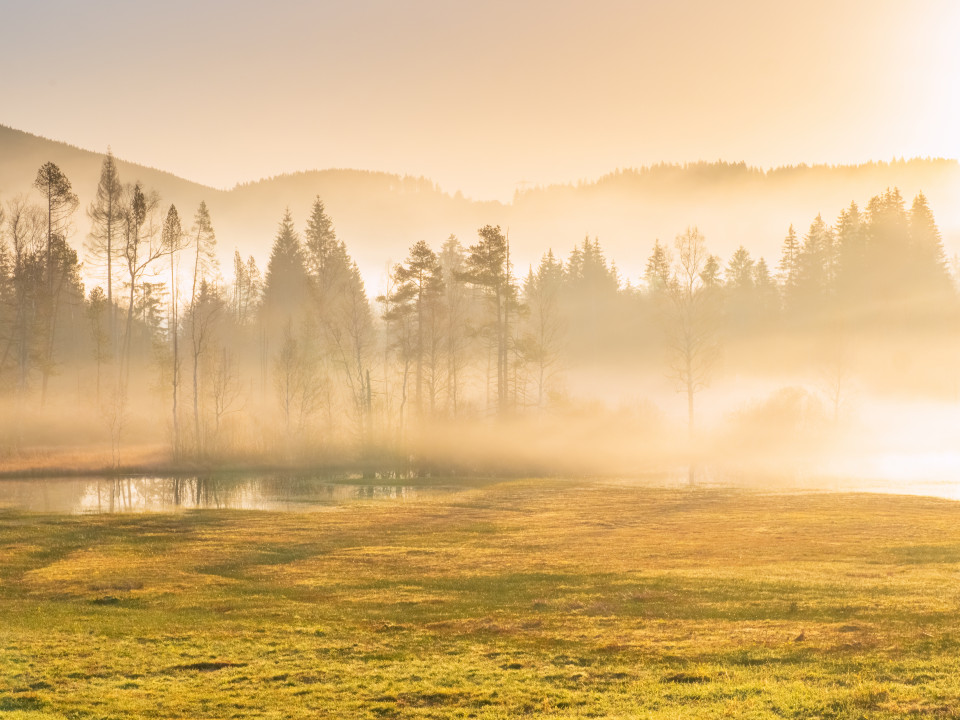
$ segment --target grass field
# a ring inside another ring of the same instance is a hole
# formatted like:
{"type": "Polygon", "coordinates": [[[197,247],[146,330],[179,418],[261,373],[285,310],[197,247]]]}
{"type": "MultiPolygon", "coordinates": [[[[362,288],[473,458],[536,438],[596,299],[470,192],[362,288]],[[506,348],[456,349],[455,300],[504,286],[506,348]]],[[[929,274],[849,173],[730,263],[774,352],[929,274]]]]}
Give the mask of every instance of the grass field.
{"type": "Polygon", "coordinates": [[[602,482],[521,481],[473,487],[458,494],[407,504],[370,502],[309,514],[205,511],[168,515],[59,517],[0,512],[0,719],[156,717],[169,718],[463,717],[760,718],[960,717],[960,504],[924,498],[862,495],[766,495],[734,491],[646,489],[602,482]]]}

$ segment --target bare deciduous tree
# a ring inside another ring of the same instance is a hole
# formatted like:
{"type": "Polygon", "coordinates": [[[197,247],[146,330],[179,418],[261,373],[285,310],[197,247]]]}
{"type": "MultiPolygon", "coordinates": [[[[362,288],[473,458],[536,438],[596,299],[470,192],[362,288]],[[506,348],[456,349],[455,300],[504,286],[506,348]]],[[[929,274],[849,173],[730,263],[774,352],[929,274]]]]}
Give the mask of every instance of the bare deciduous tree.
{"type": "MultiPolygon", "coordinates": [[[[670,311],[667,320],[667,347],[670,354],[670,376],[677,382],[679,390],[686,395],[687,402],[689,439],[692,447],[695,430],[695,395],[708,386],[711,371],[718,357],[717,317],[716,306],[718,299],[716,292],[704,281],[703,273],[709,257],[703,236],[694,226],[675,238],[676,260],[668,294],[670,311]]],[[[691,461],[689,473],[691,484],[694,479],[695,468],[691,461]]]]}

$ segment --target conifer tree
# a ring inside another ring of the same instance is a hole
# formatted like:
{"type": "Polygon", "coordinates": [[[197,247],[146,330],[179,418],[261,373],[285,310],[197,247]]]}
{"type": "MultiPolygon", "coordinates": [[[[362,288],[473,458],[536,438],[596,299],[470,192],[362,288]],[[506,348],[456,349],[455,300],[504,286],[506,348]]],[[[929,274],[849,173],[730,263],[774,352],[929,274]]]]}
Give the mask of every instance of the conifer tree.
{"type": "Polygon", "coordinates": [[[262,310],[270,333],[283,333],[288,322],[300,323],[309,296],[308,281],[303,250],[289,210],[287,209],[280,223],[267,265],[264,283],[262,310]]]}
{"type": "Polygon", "coordinates": [[[524,304],[528,311],[530,360],[534,363],[536,375],[537,408],[543,408],[550,385],[557,370],[561,349],[563,322],[560,316],[560,295],[563,287],[564,273],[563,263],[556,258],[550,249],[542,258],[536,272],[531,267],[523,286],[524,304]]]}
{"type": "Polygon", "coordinates": [[[832,230],[823,220],[822,215],[818,214],[805,236],[799,259],[799,271],[796,290],[796,302],[809,313],[816,314],[823,309],[825,301],[831,293],[834,287],[835,255],[834,239],[832,230]]]}
{"type": "Polygon", "coordinates": [[[910,242],[911,246],[913,293],[920,295],[941,295],[951,287],[941,235],[923,192],[916,196],[910,211],[909,221],[910,242]]]}
{"type": "Polygon", "coordinates": [[[856,203],[852,203],[842,211],[834,226],[834,233],[836,248],[836,266],[835,279],[837,296],[842,305],[849,306],[863,295],[865,276],[869,271],[867,264],[867,249],[863,219],[856,203]]]}
{"type": "Polygon", "coordinates": [[[313,277],[322,294],[326,294],[326,290],[336,288],[342,281],[348,267],[345,256],[345,248],[337,239],[332,220],[327,214],[323,202],[316,196],[304,235],[305,261],[308,273],[313,277]]]}
{"type": "Polygon", "coordinates": [[[742,244],[731,257],[725,273],[725,278],[727,287],[744,292],[749,292],[754,286],[754,263],[749,253],[742,244]]]}
{"type": "Polygon", "coordinates": [[[757,261],[754,267],[754,279],[755,295],[758,311],[756,315],[759,321],[767,322],[775,318],[780,310],[780,296],[776,282],[771,273],[765,259],[761,257],[757,261]]]}
{"type": "Polygon", "coordinates": [[[499,226],[486,225],[478,230],[479,240],[477,244],[470,246],[465,270],[461,276],[464,280],[478,289],[487,299],[491,318],[488,326],[492,332],[496,353],[497,381],[497,410],[502,414],[508,411],[509,356],[509,314],[512,307],[516,305],[516,290],[510,270],[508,239],[499,226]]]}
{"type": "Polygon", "coordinates": [[[657,239],[652,253],[647,261],[644,278],[649,291],[655,294],[664,292],[669,288],[671,277],[671,270],[672,258],[668,248],[657,239]]]}
{"type": "Polygon", "coordinates": [[[910,224],[905,204],[898,188],[888,189],[868,202],[866,213],[866,231],[868,251],[865,270],[865,295],[870,295],[884,303],[900,301],[909,290],[909,283],[904,272],[905,260],[911,256],[910,224]]]}
{"type": "Polygon", "coordinates": [[[720,259],[715,255],[710,254],[707,258],[700,273],[700,278],[705,289],[714,290],[719,288],[721,284],[721,270],[720,259]]]}
{"type": "Polygon", "coordinates": [[[73,192],[70,182],[57,165],[49,161],[39,169],[33,185],[46,200],[46,244],[44,280],[45,291],[41,303],[41,317],[44,327],[40,360],[43,372],[42,398],[40,403],[45,403],[48,381],[55,362],[54,356],[56,337],[57,320],[62,283],[71,271],[66,267],[77,263],[76,254],[66,242],[69,231],[69,219],[78,206],[78,198],[73,192]]]}
{"type": "Polygon", "coordinates": [[[447,363],[446,393],[447,399],[447,412],[456,417],[458,412],[461,389],[461,373],[466,365],[468,340],[467,327],[471,310],[470,299],[463,278],[466,256],[463,246],[455,235],[450,235],[443,245],[438,257],[441,268],[443,284],[443,307],[442,316],[444,323],[443,333],[447,363]]]}
{"type": "Polygon", "coordinates": [[[410,304],[413,323],[413,341],[411,349],[415,371],[415,402],[418,415],[424,416],[423,392],[425,379],[429,370],[430,386],[430,412],[435,412],[436,390],[437,352],[428,353],[430,347],[439,347],[439,316],[443,291],[442,269],[438,257],[425,241],[419,241],[411,247],[405,263],[395,267],[394,276],[396,287],[394,294],[394,304],[405,303],[410,304]]]}
{"type": "Polygon", "coordinates": [[[778,268],[778,278],[786,298],[793,295],[799,282],[801,246],[792,223],[783,242],[781,259],[778,268]]]}

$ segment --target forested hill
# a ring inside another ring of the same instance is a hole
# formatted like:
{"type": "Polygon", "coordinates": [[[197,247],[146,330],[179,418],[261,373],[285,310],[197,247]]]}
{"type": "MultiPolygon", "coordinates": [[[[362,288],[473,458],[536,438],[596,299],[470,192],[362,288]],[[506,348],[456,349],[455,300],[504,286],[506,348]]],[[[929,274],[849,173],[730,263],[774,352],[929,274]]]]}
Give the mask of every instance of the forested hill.
{"type": "MultiPolygon", "coordinates": [[[[229,268],[234,248],[264,264],[284,209],[289,206],[298,228],[302,228],[314,196],[321,195],[339,233],[374,290],[388,261],[400,261],[411,244],[422,239],[437,247],[452,233],[468,244],[474,241],[477,228],[490,222],[509,229],[512,250],[519,272],[549,247],[565,256],[586,234],[596,237],[627,278],[638,278],[656,237],[668,241],[690,225],[697,225],[706,237],[711,250],[725,257],[741,244],[775,264],[781,243],[790,223],[802,234],[819,212],[829,224],[852,200],[862,204],[885,188],[897,186],[908,200],[923,190],[942,230],[948,255],[960,250],[960,167],[955,160],[920,159],[845,166],[802,166],[760,170],[741,163],[663,164],[637,170],[618,170],[595,181],[528,189],[517,193],[510,203],[472,200],[444,191],[428,180],[387,173],[336,169],[288,174],[218,190],[120,159],[118,165],[122,181],[140,181],[190,218],[201,199],[208,203],[215,228],[223,267],[229,268]]],[[[48,160],[58,164],[73,184],[83,209],[91,202],[99,176],[103,155],[0,126],[0,202],[29,190],[38,168],[48,160]]],[[[72,243],[79,248],[88,230],[85,212],[75,213],[72,243]]]]}
{"type": "MultiPolygon", "coordinates": [[[[0,200],[8,200],[18,193],[29,191],[40,165],[48,161],[55,162],[69,179],[80,199],[81,208],[85,208],[95,194],[104,152],[93,152],[0,125],[0,200]]],[[[160,170],[132,163],[117,157],[116,162],[122,178],[129,181],[139,180],[147,187],[155,189],[164,197],[182,198],[187,203],[199,202],[202,197],[210,198],[223,193],[160,170]]],[[[81,235],[86,235],[86,219],[79,211],[74,221],[81,235]]]]}

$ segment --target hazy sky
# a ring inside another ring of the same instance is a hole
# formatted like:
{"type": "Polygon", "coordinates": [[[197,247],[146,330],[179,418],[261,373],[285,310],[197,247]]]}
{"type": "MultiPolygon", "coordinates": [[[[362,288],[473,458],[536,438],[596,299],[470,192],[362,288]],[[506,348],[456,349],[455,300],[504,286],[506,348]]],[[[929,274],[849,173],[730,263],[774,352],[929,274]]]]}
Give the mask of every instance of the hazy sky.
{"type": "Polygon", "coordinates": [[[802,162],[846,162],[920,155],[960,157],[960,1],[812,0],[791,4],[768,0],[576,1],[349,0],[345,2],[168,0],[160,4],[116,0],[4,0],[4,40],[0,45],[0,123],[99,151],[111,144],[116,155],[220,187],[287,171],[333,167],[355,167],[429,176],[446,189],[481,198],[509,198],[522,181],[541,183],[594,178],[613,169],[662,161],[738,159],[762,166],[802,162]]]}

